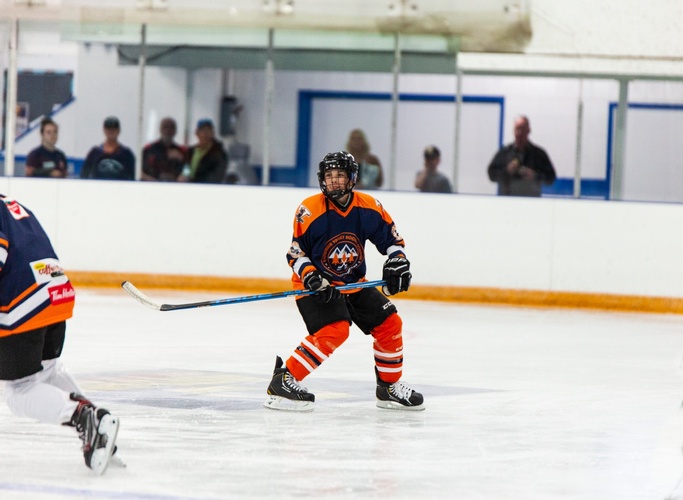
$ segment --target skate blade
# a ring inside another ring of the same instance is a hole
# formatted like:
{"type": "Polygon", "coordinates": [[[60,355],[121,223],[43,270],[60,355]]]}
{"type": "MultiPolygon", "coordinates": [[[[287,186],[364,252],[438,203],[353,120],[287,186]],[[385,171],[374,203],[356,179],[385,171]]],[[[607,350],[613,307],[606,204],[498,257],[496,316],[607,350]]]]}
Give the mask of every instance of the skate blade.
{"type": "Polygon", "coordinates": [[[113,416],[108,414],[102,418],[98,427],[98,433],[103,436],[107,436],[107,442],[104,446],[95,450],[92,455],[90,465],[91,469],[98,475],[104,474],[110,462],[114,448],[119,428],[119,419],[113,416]]]}
{"type": "Polygon", "coordinates": [[[389,401],[377,400],[377,407],[384,409],[404,411],[421,411],[425,410],[424,404],[416,406],[405,406],[399,403],[393,401],[389,401]]]}
{"type": "Polygon", "coordinates": [[[314,403],[307,401],[295,401],[277,396],[269,395],[264,403],[264,407],[274,410],[301,412],[311,412],[314,408],[314,403]]]}
{"type": "Polygon", "coordinates": [[[114,466],[120,468],[127,468],[127,464],[116,454],[114,454],[110,457],[109,462],[109,466],[114,466]]]}

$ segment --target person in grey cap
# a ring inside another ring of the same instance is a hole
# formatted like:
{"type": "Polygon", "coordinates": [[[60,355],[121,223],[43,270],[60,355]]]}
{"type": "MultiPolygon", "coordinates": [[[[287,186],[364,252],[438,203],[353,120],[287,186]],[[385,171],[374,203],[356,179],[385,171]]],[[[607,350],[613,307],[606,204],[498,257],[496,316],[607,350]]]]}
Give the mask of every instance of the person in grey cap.
{"type": "Polygon", "coordinates": [[[116,180],[135,180],[135,157],[131,149],[118,142],[120,131],[120,123],[117,117],[109,116],[104,121],[103,126],[105,138],[105,142],[92,148],[86,157],[80,173],[80,178],[85,179],[116,180]]]}
{"type": "Polygon", "coordinates": [[[439,193],[452,193],[452,188],[449,179],[444,175],[437,171],[440,160],[440,151],[435,145],[430,145],[425,148],[424,153],[424,168],[417,174],[414,186],[422,192],[439,193]]]}

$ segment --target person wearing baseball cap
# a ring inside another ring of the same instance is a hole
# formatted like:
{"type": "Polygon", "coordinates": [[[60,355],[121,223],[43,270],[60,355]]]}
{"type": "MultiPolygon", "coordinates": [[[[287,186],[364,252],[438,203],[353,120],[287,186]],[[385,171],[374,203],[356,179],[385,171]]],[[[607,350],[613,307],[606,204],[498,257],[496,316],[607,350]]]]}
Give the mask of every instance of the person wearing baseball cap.
{"type": "Polygon", "coordinates": [[[437,170],[440,163],[441,153],[438,147],[434,145],[428,145],[424,151],[424,168],[418,172],[415,182],[415,187],[422,192],[439,193],[451,193],[452,189],[451,184],[448,178],[437,170]]]}
{"type": "Polygon", "coordinates": [[[119,142],[118,138],[121,130],[119,119],[115,116],[107,116],[103,123],[103,131],[106,139],[102,144],[95,146],[88,152],[80,173],[80,178],[85,179],[112,180],[135,180],[135,157],[132,150],[119,142]]]}
{"type": "Polygon", "coordinates": [[[228,162],[228,157],[222,142],[216,138],[213,120],[206,118],[198,119],[195,131],[197,142],[188,149],[186,156],[186,162],[178,181],[200,183],[224,183],[228,162]]]}
{"type": "Polygon", "coordinates": [[[115,116],[109,116],[104,120],[103,127],[105,129],[120,129],[120,124],[119,119],[115,116]]]}

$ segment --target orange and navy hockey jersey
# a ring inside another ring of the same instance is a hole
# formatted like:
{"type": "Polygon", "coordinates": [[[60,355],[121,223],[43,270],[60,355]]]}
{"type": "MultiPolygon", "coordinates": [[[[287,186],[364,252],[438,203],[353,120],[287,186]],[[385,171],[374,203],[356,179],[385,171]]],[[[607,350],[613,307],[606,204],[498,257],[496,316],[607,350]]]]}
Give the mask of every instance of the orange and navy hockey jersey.
{"type": "Polygon", "coordinates": [[[0,195],[0,338],[40,328],[63,321],[71,317],[75,301],[75,292],[59,262],[47,235],[31,211],[4,195],[0,195]]]}
{"type": "Polygon", "coordinates": [[[332,284],[339,285],[364,281],[366,272],[365,251],[365,244],[368,240],[373,243],[381,254],[393,257],[403,253],[404,241],[397,231],[393,220],[376,199],[366,193],[352,192],[349,205],[343,210],[320,193],[305,199],[296,212],[293,227],[293,239],[287,256],[288,262],[293,270],[292,280],[295,289],[303,289],[302,277],[315,267],[329,279],[332,284]]]}

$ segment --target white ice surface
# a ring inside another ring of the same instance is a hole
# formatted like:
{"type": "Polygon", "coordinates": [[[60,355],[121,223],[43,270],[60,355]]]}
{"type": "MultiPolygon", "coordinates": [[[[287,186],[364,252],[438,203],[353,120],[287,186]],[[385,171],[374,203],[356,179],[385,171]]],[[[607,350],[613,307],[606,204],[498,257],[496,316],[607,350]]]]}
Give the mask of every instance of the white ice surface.
{"type": "MultiPolygon", "coordinates": [[[[348,341],[304,383],[317,397],[313,413],[296,414],[266,410],[262,405],[277,353],[286,358],[304,337],[304,328],[292,298],[161,313],[144,307],[119,290],[80,289],[62,358],[92,399],[120,417],[119,453],[129,466],[125,469],[110,468],[103,477],[94,476],[84,465],[74,429],[46,425],[15,417],[0,403],[0,499],[142,499],[307,498],[600,499],[663,499],[672,491],[683,472],[683,410],[683,316],[496,307],[396,300],[404,325],[405,357],[404,380],[425,395],[426,412],[398,412],[375,408],[372,342],[354,327],[348,341]]],[[[220,294],[143,291],[163,302],[177,303],[222,298],[220,294]]]]}

